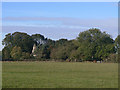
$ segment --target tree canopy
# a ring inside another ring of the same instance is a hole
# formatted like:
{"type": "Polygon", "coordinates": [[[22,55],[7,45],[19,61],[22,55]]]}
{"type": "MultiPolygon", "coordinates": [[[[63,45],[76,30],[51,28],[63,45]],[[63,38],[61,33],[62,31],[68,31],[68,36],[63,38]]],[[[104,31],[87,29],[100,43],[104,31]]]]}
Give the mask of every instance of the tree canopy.
{"type": "Polygon", "coordinates": [[[0,62],[2,59],[2,51],[0,51],[0,62]]]}
{"type": "Polygon", "coordinates": [[[110,35],[105,32],[101,32],[100,30],[96,28],[92,28],[92,29],[87,30],[79,33],[78,37],[77,38],[72,40],[68,40],[63,38],[55,41],[55,40],[45,38],[43,35],[39,34],[35,34],[31,35],[31,36],[26,33],[18,32],[16,32],[12,34],[11,33],[7,34],[5,38],[3,39],[2,43],[4,46],[3,51],[2,49],[3,60],[22,60],[26,59],[43,60],[47,59],[52,60],[59,60],[82,61],[89,61],[100,60],[105,61],[109,60],[110,62],[110,57],[112,62],[113,60],[114,59],[112,58],[117,57],[118,50],[120,46],[120,42],[119,44],[120,39],[120,35],[114,40],[112,39],[110,35]],[[36,49],[34,53],[32,53],[33,46],[34,44],[36,45],[36,49]]]}

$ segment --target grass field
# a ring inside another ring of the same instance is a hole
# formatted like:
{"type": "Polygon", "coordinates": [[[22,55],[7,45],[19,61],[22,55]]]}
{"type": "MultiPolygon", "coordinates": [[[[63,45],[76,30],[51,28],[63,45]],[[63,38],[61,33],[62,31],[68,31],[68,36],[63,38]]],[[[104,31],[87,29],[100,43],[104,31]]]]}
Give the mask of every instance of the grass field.
{"type": "Polygon", "coordinates": [[[3,62],[3,68],[2,79],[3,79],[2,83],[2,87],[5,88],[117,88],[118,86],[118,64],[110,63],[88,63],[70,62],[3,62]]]}

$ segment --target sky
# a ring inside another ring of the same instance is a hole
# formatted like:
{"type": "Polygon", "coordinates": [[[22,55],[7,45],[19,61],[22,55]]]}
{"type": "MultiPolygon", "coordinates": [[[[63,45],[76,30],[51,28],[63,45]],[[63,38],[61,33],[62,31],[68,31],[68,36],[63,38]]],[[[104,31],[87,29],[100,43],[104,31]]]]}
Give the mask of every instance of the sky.
{"type": "MultiPolygon", "coordinates": [[[[38,33],[43,35],[48,38],[55,40],[57,40],[61,38],[71,39],[75,39],[78,35],[81,32],[87,30],[91,28],[97,28],[101,30],[102,31],[106,31],[107,33],[111,35],[111,37],[115,39],[117,37],[118,33],[118,3],[116,2],[3,2],[2,5],[2,39],[4,38],[7,33],[12,33],[16,31],[23,32],[25,32],[31,35],[32,34],[38,33]]],[[[0,46],[1,49],[3,47],[1,46],[0,46]]]]}

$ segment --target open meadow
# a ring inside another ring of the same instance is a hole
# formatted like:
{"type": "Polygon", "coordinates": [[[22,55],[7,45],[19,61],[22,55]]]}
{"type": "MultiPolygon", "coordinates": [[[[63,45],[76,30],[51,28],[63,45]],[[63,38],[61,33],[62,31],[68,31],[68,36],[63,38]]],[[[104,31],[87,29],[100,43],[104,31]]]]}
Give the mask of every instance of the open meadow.
{"type": "Polygon", "coordinates": [[[117,88],[118,86],[118,64],[116,63],[89,63],[71,62],[3,62],[2,64],[3,68],[2,79],[2,87],[5,88],[117,88]]]}

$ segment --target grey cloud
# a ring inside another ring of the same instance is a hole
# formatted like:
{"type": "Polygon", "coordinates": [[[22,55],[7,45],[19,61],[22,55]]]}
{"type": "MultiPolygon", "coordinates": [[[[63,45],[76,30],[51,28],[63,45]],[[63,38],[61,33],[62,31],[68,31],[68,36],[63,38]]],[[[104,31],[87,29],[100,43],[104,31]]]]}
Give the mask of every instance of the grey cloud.
{"type": "Polygon", "coordinates": [[[83,26],[92,27],[90,26],[95,27],[109,27],[107,26],[112,27],[117,27],[118,20],[116,19],[118,18],[114,18],[102,19],[87,19],[75,18],[71,18],[63,17],[65,18],[61,17],[55,17],[57,18],[53,17],[8,17],[1,19],[4,21],[59,21],[63,23],[61,24],[68,25],[75,25],[80,26],[78,25],[83,26]]]}
{"type": "Polygon", "coordinates": [[[83,31],[83,28],[79,28],[82,27],[86,27],[86,29],[84,28],[85,31],[88,28],[92,28],[96,27],[102,30],[102,31],[106,31],[107,33],[111,34],[114,39],[118,34],[118,22],[117,18],[100,19],[86,19],[76,18],[56,17],[57,18],[53,17],[8,17],[1,19],[5,22],[6,21],[56,21],[61,22],[62,25],[60,26],[64,25],[62,26],[67,26],[62,28],[58,27],[60,28],[56,27],[48,27],[50,26],[46,27],[47,26],[43,27],[27,27],[23,26],[19,27],[12,26],[14,27],[4,26],[3,28],[3,32],[8,32],[9,30],[16,31],[14,30],[21,31],[21,30],[29,32],[28,29],[29,30],[34,31],[41,32],[47,36],[47,35],[51,37],[55,37],[54,36],[58,38],[57,36],[61,37],[60,36],[60,35],[64,37],[69,37],[69,35],[72,35],[71,38],[75,37],[73,38],[75,38],[76,34],[73,35],[70,33],[77,33],[78,35],[78,32],[83,31]],[[52,30],[54,34],[52,34],[48,35],[48,33],[46,34],[47,31],[52,32],[52,30]],[[68,28],[68,27],[72,27],[73,28],[68,28]],[[75,27],[80,27],[78,28],[75,27]],[[64,34],[66,35],[63,35],[64,34]]]}
{"type": "Polygon", "coordinates": [[[35,34],[38,33],[43,35],[48,38],[50,38],[56,40],[60,39],[61,38],[71,39],[75,39],[81,31],[84,31],[84,29],[74,29],[60,28],[54,28],[50,27],[52,28],[42,27],[32,27],[18,26],[3,26],[3,31],[2,29],[3,33],[12,33],[17,31],[21,32],[25,32],[31,35],[31,34],[35,34]]]}
{"type": "Polygon", "coordinates": [[[55,21],[62,20],[66,19],[67,20],[72,18],[68,18],[56,17],[57,18],[53,17],[6,17],[1,20],[12,21],[34,21],[32,20],[37,21],[35,20],[39,21],[37,20],[42,20],[49,21],[47,20],[53,21],[54,20],[55,21]]]}
{"type": "MultiPolygon", "coordinates": [[[[79,33],[85,30],[85,29],[80,28],[82,29],[76,29],[70,28],[72,29],[68,28],[54,28],[56,27],[52,28],[54,27],[49,28],[45,27],[32,27],[18,26],[3,26],[3,30],[2,31],[4,34],[11,33],[18,31],[21,32],[25,32],[31,35],[31,34],[35,34],[38,33],[43,35],[48,38],[50,38],[56,40],[61,39],[59,38],[74,39],[78,36],[79,33]]],[[[118,33],[118,32],[112,30],[114,29],[109,29],[109,30],[108,32],[106,28],[105,28],[101,30],[104,31],[105,31],[111,35],[113,35],[111,36],[115,39],[118,33]]]]}

